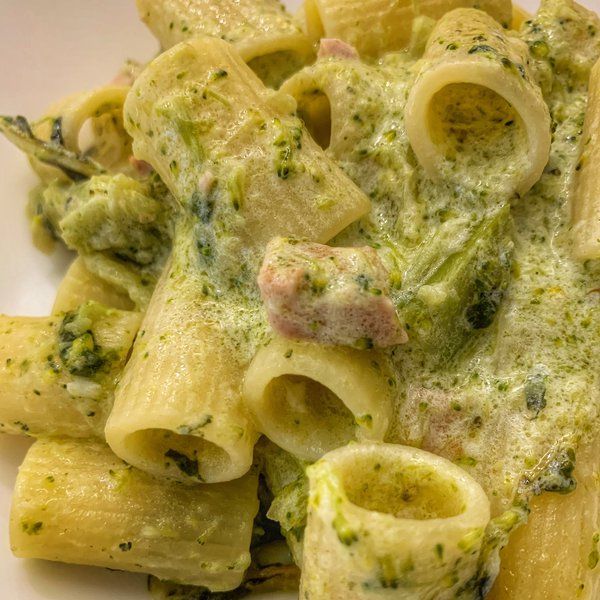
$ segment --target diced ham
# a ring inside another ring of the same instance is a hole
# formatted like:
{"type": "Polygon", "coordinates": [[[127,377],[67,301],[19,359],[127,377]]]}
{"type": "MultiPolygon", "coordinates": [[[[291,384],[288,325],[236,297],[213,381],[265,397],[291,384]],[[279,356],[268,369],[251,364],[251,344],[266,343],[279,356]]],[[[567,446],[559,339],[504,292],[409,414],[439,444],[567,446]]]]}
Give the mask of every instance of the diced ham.
{"type": "Polygon", "coordinates": [[[283,337],[315,341],[323,344],[352,346],[363,348],[390,346],[406,342],[408,338],[398,319],[394,306],[389,297],[388,273],[374,249],[368,247],[337,248],[321,244],[278,237],[270,241],[258,278],[258,282],[271,326],[283,337]]]}
{"type": "Polygon", "coordinates": [[[211,171],[205,171],[200,177],[198,181],[198,189],[204,194],[208,194],[216,182],[216,178],[211,171]]]}
{"type": "Polygon", "coordinates": [[[320,40],[320,44],[318,54],[319,59],[332,57],[350,59],[359,59],[359,55],[356,49],[352,46],[341,40],[334,38],[324,38],[320,40]]]}
{"type": "Polygon", "coordinates": [[[148,163],[142,160],[136,159],[132,154],[129,158],[129,163],[136,171],[140,176],[145,177],[149,175],[153,171],[153,167],[148,163]]]}

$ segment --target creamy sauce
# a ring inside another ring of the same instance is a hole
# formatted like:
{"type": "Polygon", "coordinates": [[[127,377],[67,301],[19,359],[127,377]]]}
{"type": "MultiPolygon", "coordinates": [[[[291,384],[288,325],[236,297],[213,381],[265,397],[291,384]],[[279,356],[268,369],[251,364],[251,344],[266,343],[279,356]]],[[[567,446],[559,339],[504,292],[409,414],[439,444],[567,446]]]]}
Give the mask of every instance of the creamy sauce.
{"type": "MultiPolygon", "coordinates": [[[[452,360],[439,362],[410,343],[391,352],[400,381],[394,422],[387,441],[419,445],[455,461],[476,477],[491,498],[494,514],[499,514],[516,500],[526,498],[536,477],[544,476],[572,448],[598,424],[600,358],[596,349],[600,333],[600,265],[590,262],[581,265],[572,258],[569,197],[577,161],[586,102],[588,70],[600,53],[595,38],[596,17],[583,12],[572,22],[560,17],[561,2],[552,2],[519,34],[530,46],[531,59],[551,112],[553,136],[549,162],[540,180],[523,199],[505,193],[497,181],[506,171],[523,168],[523,134],[513,109],[497,95],[485,90],[455,86],[433,108],[454,170],[468,172],[474,165],[483,171],[475,181],[465,175],[462,186],[428,179],[414,158],[404,131],[403,106],[414,76],[413,61],[404,54],[390,55],[370,66],[353,60],[329,59],[309,68],[312,83],[299,94],[299,110],[314,124],[324,117],[311,102],[325,93],[330,106],[320,100],[322,109],[331,109],[331,136],[328,152],[373,201],[372,214],[338,236],[335,245],[374,245],[399,284],[399,295],[410,283],[411,271],[428,250],[446,257],[461,249],[465,228],[509,202],[512,210],[510,278],[493,325],[475,331],[452,360]],[[567,42],[574,31],[581,33],[574,43],[579,53],[572,53],[567,42]],[[485,107],[481,120],[472,118],[474,104],[485,107]]],[[[569,477],[564,478],[562,491],[569,491],[569,477]]],[[[426,290],[432,302],[439,290],[426,290]]],[[[554,484],[535,488],[536,493],[554,484]]]]}

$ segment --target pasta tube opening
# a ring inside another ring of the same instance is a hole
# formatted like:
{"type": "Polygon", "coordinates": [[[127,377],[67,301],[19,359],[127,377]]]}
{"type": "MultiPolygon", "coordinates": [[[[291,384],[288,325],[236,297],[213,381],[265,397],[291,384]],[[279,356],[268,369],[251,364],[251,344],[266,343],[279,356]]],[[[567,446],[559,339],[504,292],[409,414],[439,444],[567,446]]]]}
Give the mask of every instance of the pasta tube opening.
{"type": "Polygon", "coordinates": [[[307,524],[304,540],[304,560],[300,596],[304,598],[346,599],[352,589],[352,598],[363,599],[393,588],[397,598],[454,598],[459,591],[466,591],[469,582],[476,575],[486,527],[490,517],[489,502],[481,487],[460,468],[440,457],[418,449],[390,444],[367,443],[349,445],[326,455],[307,470],[310,487],[307,524]]]}
{"type": "Polygon", "coordinates": [[[340,398],[331,390],[317,381],[301,375],[285,375],[272,379],[264,391],[264,409],[279,417],[273,424],[273,432],[279,439],[287,436],[290,430],[297,429],[297,442],[306,448],[308,452],[320,455],[354,439],[356,426],[353,415],[340,398]]]}
{"type": "Polygon", "coordinates": [[[214,591],[231,590],[239,585],[250,562],[249,550],[254,518],[258,508],[256,472],[250,473],[235,481],[219,484],[186,486],[156,479],[126,464],[113,454],[105,443],[99,441],[52,438],[36,441],[27,454],[18,474],[10,517],[10,540],[15,556],[91,565],[151,574],[162,579],[208,587],[214,591]]]}
{"type": "Polygon", "coordinates": [[[332,121],[330,100],[326,93],[316,87],[308,92],[304,92],[298,99],[297,114],[303,121],[307,129],[317,144],[323,149],[327,149],[331,142],[332,121]]]}
{"type": "Polygon", "coordinates": [[[455,164],[460,170],[475,169],[483,170],[492,161],[496,162],[501,170],[507,172],[514,163],[524,163],[527,159],[527,134],[525,125],[519,114],[507,100],[490,88],[478,84],[466,83],[451,83],[438,91],[432,96],[428,116],[428,131],[434,146],[445,162],[455,164]]]}
{"type": "Polygon", "coordinates": [[[287,11],[282,10],[281,4],[275,0],[242,0],[214,2],[207,0],[168,0],[137,0],[138,11],[142,19],[159,41],[164,51],[179,43],[202,35],[222,39],[234,45],[242,57],[267,86],[276,88],[293,73],[301,68],[313,55],[310,41],[287,11]]]}
{"type": "MultiPolygon", "coordinates": [[[[176,433],[168,429],[155,428],[136,431],[125,437],[123,445],[127,454],[135,454],[137,463],[141,465],[154,465],[164,463],[163,475],[179,480],[185,477],[204,479],[211,481],[219,480],[221,474],[231,468],[231,459],[229,455],[224,449],[213,443],[196,435],[186,435],[176,433]]],[[[149,466],[147,470],[153,470],[153,466],[149,466]]]]}
{"type": "Polygon", "coordinates": [[[260,431],[285,450],[304,460],[314,461],[328,451],[352,440],[361,439],[382,440],[388,428],[391,409],[390,388],[396,383],[387,375],[383,359],[378,353],[274,338],[269,345],[260,349],[249,367],[244,384],[244,397],[260,431]]]}
{"type": "Polygon", "coordinates": [[[481,11],[473,9],[458,9],[446,14],[438,23],[432,33],[405,108],[406,129],[412,147],[419,162],[429,176],[478,187],[493,178],[494,182],[511,193],[525,194],[539,178],[548,159],[551,139],[549,111],[541,92],[528,66],[528,51],[523,42],[507,35],[497,22],[481,11]],[[488,167],[494,163],[493,174],[488,167]]]}
{"type": "Polygon", "coordinates": [[[391,515],[398,519],[408,519],[422,521],[433,519],[444,519],[458,516],[464,509],[464,498],[462,492],[458,491],[452,478],[447,478],[433,470],[430,465],[416,463],[398,470],[398,459],[393,455],[382,454],[373,462],[374,452],[357,454],[352,461],[341,461],[337,466],[340,483],[351,503],[359,508],[391,515]],[[362,476],[356,477],[357,471],[362,476]]]}

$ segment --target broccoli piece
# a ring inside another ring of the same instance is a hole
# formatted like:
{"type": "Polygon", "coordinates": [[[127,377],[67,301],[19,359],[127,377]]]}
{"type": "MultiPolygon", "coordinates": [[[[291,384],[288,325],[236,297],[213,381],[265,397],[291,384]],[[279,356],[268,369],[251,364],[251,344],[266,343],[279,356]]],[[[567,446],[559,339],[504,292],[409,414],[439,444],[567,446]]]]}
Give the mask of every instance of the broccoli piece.
{"type": "Polygon", "coordinates": [[[50,143],[35,137],[27,120],[21,116],[14,117],[0,116],[0,132],[12,143],[28,155],[35,158],[44,163],[59,169],[72,181],[80,181],[105,172],[102,166],[91,159],[68,150],[58,143],[60,130],[53,130],[53,136],[50,143]]]}
{"type": "Polygon", "coordinates": [[[491,215],[484,218],[472,228],[459,248],[446,257],[440,257],[439,249],[445,245],[434,239],[427,243],[420,256],[416,257],[410,276],[405,279],[405,286],[395,299],[400,318],[404,323],[409,336],[409,344],[418,346],[438,364],[450,361],[476,331],[489,327],[493,322],[503,298],[510,279],[512,244],[509,230],[510,224],[510,209],[507,204],[491,215]]]}
{"type": "Polygon", "coordinates": [[[58,331],[58,347],[61,360],[68,371],[73,375],[85,377],[93,376],[109,363],[110,358],[96,342],[93,331],[94,321],[99,315],[98,311],[103,308],[91,301],[80,306],[77,310],[66,313],[58,331]]]}

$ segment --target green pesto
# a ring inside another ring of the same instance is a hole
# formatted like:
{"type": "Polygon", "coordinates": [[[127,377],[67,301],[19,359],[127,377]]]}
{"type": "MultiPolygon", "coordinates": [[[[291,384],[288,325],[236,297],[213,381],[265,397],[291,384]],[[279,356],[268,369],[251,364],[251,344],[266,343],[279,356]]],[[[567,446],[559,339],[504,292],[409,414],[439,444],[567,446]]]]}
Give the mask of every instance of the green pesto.
{"type": "Polygon", "coordinates": [[[116,277],[109,282],[124,288],[138,306],[146,306],[155,283],[165,263],[170,249],[172,209],[169,197],[162,183],[154,176],[142,183],[122,174],[96,176],[79,183],[66,184],[55,181],[49,184],[43,191],[32,196],[30,213],[41,218],[55,237],[59,238],[69,247],[86,257],[86,267],[103,278],[108,270],[116,277]]]}
{"type": "Polygon", "coordinates": [[[338,513],[332,522],[332,526],[335,531],[340,542],[347,547],[359,541],[359,535],[352,527],[345,517],[340,513],[338,513]]]}
{"type": "Polygon", "coordinates": [[[21,521],[21,527],[23,532],[29,535],[39,535],[44,526],[42,521],[31,522],[27,521],[21,521]]]}
{"type": "Polygon", "coordinates": [[[177,433],[184,435],[195,434],[199,434],[202,428],[212,423],[213,419],[212,415],[207,414],[198,421],[197,423],[191,424],[180,425],[177,429],[177,433]]]}
{"type": "Polygon", "coordinates": [[[64,316],[58,331],[58,350],[61,361],[65,368],[73,375],[85,377],[93,377],[110,368],[110,362],[119,357],[113,352],[107,352],[96,343],[93,330],[94,322],[103,317],[107,309],[94,303],[87,303],[80,306],[77,310],[68,312],[64,316]]]}
{"type": "Polygon", "coordinates": [[[170,449],[165,452],[165,457],[172,460],[178,469],[190,477],[194,477],[200,479],[198,458],[191,458],[185,454],[173,449],[170,449]]]}

